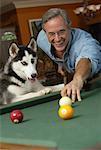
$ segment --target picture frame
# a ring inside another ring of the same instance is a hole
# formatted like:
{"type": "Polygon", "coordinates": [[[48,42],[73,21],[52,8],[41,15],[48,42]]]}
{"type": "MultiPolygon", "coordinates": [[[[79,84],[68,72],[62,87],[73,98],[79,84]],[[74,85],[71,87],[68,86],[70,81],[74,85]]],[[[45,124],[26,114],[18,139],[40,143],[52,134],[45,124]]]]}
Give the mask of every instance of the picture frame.
{"type": "Polygon", "coordinates": [[[29,28],[31,37],[34,37],[36,40],[36,38],[38,34],[42,28],[42,19],[40,18],[38,19],[30,19],[29,22],[29,28]]]}

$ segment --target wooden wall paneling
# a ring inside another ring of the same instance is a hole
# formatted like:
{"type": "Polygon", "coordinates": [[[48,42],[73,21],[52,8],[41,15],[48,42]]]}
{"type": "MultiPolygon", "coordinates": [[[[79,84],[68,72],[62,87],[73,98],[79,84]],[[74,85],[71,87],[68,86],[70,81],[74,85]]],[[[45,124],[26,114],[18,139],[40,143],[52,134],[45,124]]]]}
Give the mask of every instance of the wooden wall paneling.
{"type": "Polygon", "coordinates": [[[46,11],[50,8],[54,7],[58,7],[66,9],[72,21],[72,26],[77,27],[79,26],[78,21],[79,23],[78,19],[80,19],[75,15],[73,11],[78,5],[79,4],[71,5],[73,4],[68,4],[66,5],[61,5],[45,6],[36,7],[28,8],[20,8],[16,9],[16,12],[18,24],[20,32],[21,37],[21,41],[23,44],[27,44],[28,43],[31,36],[30,34],[29,25],[28,21],[31,19],[40,19],[44,13],[46,11]]]}

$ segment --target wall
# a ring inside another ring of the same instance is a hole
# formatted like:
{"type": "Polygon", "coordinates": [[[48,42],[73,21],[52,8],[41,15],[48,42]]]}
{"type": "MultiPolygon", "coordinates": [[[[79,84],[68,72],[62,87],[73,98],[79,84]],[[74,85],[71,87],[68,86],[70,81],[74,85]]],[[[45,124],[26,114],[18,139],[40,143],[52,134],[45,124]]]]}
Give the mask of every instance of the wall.
{"type": "Polygon", "coordinates": [[[9,26],[15,26],[16,33],[18,37],[18,42],[23,44],[27,44],[29,41],[31,34],[30,36],[29,26],[29,22],[28,24],[29,19],[38,19],[42,17],[43,13],[49,9],[50,8],[54,7],[58,7],[66,9],[69,14],[70,17],[72,21],[72,25],[73,27],[77,27],[79,26],[79,22],[78,17],[74,14],[73,10],[80,5],[78,4],[62,4],[64,5],[44,6],[35,7],[25,8],[18,8],[7,13],[2,15],[2,18],[0,26],[2,27],[9,26]]]}

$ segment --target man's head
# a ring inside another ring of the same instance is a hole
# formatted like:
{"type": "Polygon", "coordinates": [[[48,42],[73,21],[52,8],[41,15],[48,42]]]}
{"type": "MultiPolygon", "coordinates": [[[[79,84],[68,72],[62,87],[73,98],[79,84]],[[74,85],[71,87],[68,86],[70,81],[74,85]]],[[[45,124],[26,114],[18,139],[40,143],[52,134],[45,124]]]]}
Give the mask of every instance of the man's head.
{"type": "Polygon", "coordinates": [[[50,20],[58,16],[60,16],[64,19],[65,23],[65,25],[66,23],[69,28],[71,24],[71,22],[68,16],[66,11],[64,9],[56,8],[52,8],[47,11],[45,13],[42,18],[42,27],[44,30],[44,24],[50,20]]]}
{"type": "Polygon", "coordinates": [[[42,27],[44,31],[45,31],[49,41],[55,48],[56,50],[56,52],[61,52],[65,51],[65,49],[69,41],[70,37],[70,27],[71,21],[69,19],[65,10],[58,8],[53,8],[51,9],[50,9],[43,15],[42,20],[42,27]]]}

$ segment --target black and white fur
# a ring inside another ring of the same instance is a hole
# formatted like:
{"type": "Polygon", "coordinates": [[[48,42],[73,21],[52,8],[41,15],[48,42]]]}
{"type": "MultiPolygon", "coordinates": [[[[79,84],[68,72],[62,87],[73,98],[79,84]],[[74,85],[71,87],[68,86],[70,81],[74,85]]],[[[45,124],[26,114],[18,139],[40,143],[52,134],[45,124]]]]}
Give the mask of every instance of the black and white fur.
{"type": "Polygon", "coordinates": [[[4,68],[4,73],[3,71],[0,75],[0,104],[6,104],[14,102],[21,100],[27,99],[31,97],[34,97],[44,95],[50,92],[57,91],[59,91],[63,86],[64,85],[49,87],[45,87],[38,81],[37,76],[36,63],[37,65],[37,57],[36,53],[37,49],[36,42],[34,39],[31,39],[31,40],[28,45],[29,46],[19,46],[15,43],[12,43],[9,49],[9,57],[7,62],[4,68]]]}

